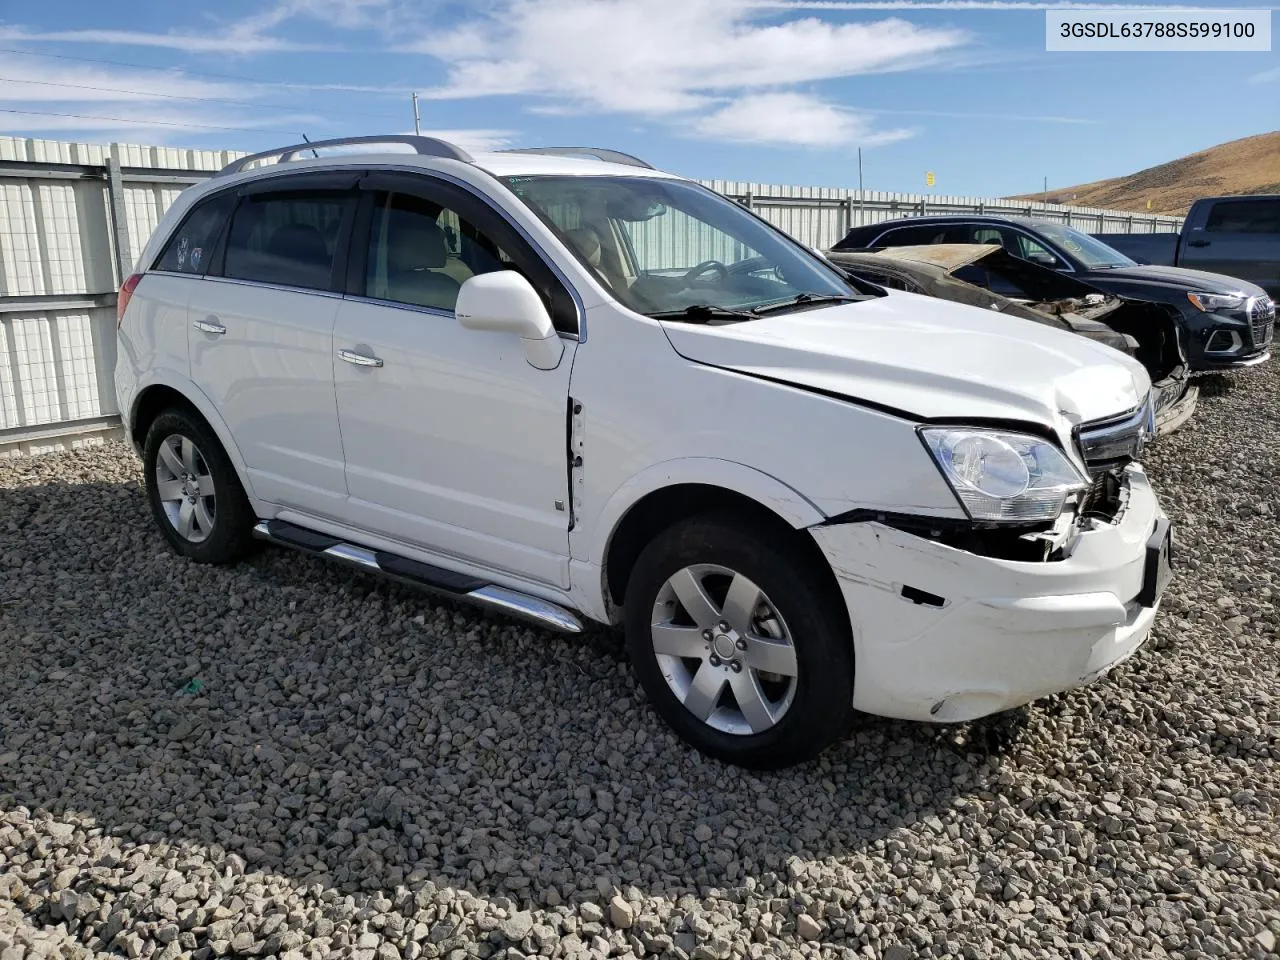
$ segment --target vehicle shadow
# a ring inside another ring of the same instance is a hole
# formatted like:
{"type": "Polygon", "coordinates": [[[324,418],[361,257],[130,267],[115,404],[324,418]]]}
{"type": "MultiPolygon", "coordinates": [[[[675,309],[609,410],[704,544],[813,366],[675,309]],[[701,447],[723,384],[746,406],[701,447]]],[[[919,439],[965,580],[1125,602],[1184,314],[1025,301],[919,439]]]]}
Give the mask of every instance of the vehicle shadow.
{"type": "Polygon", "coordinates": [[[675,739],[642,699],[615,632],[597,628],[578,638],[550,634],[273,547],[229,569],[194,565],[170,553],[155,532],[137,483],[84,482],[0,488],[0,813],[15,806],[92,818],[104,833],[128,844],[165,842],[197,848],[219,868],[260,870],[346,892],[387,891],[425,881],[530,905],[605,898],[632,885],[652,895],[695,894],[786,874],[794,862],[860,854],[894,830],[934,816],[993,777],[989,760],[1017,739],[1017,718],[952,729],[866,719],[843,742],[814,761],[779,773],[752,773],[707,760],[675,739]]]}
{"type": "Polygon", "coordinates": [[[1232,376],[1223,372],[1212,372],[1199,375],[1193,382],[1200,387],[1201,397],[1219,397],[1226,396],[1234,390],[1236,385],[1232,376]]]}

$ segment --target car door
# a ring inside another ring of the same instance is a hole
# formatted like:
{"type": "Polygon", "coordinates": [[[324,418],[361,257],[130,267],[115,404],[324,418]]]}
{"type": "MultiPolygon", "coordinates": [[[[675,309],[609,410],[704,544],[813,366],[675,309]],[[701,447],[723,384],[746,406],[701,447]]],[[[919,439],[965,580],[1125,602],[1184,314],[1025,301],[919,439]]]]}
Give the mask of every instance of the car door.
{"type": "Polygon", "coordinates": [[[423,175],[372,174],[362,183],[360,212],[354,236],[347,296],[339,308],[334,332],[336,400],[344,447],[350,515],[361,528],[426,550],[562,587],[568,587],[568,401],[578,317],[571,295],[532,246],[480,197],[455,184],[423,175]],[[460,286],[471,275],[501,269],[519,269],[541,292],[567,343],[558,367],[541,371],[529,365],[519,337],[462,328],[453,312],[460,286]]]}
{"type": "Polygon", "coordinates": [[[340,519],[346,502],[345,471],[334,396],[332,330],[345,280],[345,249],[358,195],[354,188],[359,173],[339,174],[295,175],[255,182],[241,191],[231,221],[204,282],[189,303],[191,377],[223,416],[241,452],[255,496],[285,507],[340,519]]]}
{"type": "Polygon", "coordinates": [[[1179,265],[1247,280],[1263,287],[1274,297],[1280,296],[1280,199],[1259,197],[1236,200],[1214,200],[1202,224],[1192,224],[1181,246],[1179,265]]]}

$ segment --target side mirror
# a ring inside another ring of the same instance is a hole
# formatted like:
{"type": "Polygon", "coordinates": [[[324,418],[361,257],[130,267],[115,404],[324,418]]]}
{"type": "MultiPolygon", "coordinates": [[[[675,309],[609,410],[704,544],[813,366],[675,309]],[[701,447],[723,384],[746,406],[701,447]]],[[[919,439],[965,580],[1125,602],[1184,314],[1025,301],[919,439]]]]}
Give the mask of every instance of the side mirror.
{"type": "Polygon", "coordinates": [[[462,284],[456,301],[455,314],[462,327],[474,330],[510,333],[520,337],[529,363],[537,369],[551,370],[559,364],[564,348],[544,304],[531,284],[524,276],[511,269],[474,275],[462,284]]]}

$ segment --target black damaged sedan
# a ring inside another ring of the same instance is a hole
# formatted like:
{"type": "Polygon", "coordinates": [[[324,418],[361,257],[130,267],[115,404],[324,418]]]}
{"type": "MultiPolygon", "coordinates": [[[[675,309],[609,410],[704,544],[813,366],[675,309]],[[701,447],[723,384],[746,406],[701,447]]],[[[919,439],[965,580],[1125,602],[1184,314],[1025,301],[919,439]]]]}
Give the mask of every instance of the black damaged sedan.
{"type": "MultiPolygon", "coordinates": [[[[999,244],[1012,255],[1075,277],[1103,291],[1129,299],[1160,305],[1175,327],[1182,351],[1193,372],[1255,365],[1267,361],[1275,323],[1275,305],[1260,286],[1228,276],[1181,268],[1140,264],[1089,235],[1058,223],[1022,217],[955,215],[899,219],[853,228],[832,251],[857,251],[941,243],[999,244]]],[[[1016,296],[1016,291],[1000,290],[996,279],[992,292],[1016,296]]]]}

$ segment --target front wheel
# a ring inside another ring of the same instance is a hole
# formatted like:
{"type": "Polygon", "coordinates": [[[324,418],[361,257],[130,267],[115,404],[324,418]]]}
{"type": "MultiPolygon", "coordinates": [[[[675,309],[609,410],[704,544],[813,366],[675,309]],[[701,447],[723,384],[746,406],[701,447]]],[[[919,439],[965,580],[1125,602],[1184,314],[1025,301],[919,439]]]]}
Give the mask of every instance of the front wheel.
{"type": "Polygon", "coordinates": [[[816,564],[796,545],[754,532],[749,520],[728,515],[694,518],[667,529],[643,550],[632,572],[626,593],[625,628],[631,661],[643,688],[656,709],[681,737],[706,754],[747,767],[775,770],[811,758],[847,731],[852,721],[853,651],[847,615],[816,564]]]}

